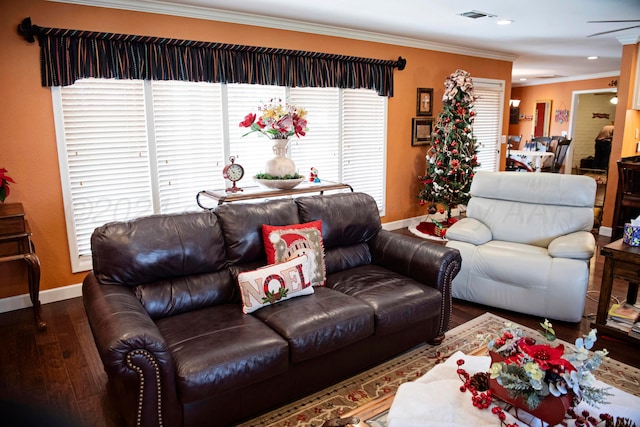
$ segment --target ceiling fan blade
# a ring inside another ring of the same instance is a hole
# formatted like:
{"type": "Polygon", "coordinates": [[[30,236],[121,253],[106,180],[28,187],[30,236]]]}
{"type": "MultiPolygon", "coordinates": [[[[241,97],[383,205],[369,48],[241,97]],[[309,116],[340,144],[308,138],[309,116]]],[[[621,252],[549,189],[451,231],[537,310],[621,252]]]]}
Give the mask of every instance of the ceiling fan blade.
{"type": "Polygon", "coordinates": [[[611,20],[593,21],[587,21],[587,23],[613,23],[632,22],[640,22],[640,19],[636,19],[638,20],[611,20]]]}
{"type": "Polygon", "coordinates": [[[636,25],[630,27],[622,28],[614,30],[606,31],[592,34],[587,36],[587,37],[591,37],[600,35],[612,33],[636,28],[640,28],[640,25],[636,25]]]}

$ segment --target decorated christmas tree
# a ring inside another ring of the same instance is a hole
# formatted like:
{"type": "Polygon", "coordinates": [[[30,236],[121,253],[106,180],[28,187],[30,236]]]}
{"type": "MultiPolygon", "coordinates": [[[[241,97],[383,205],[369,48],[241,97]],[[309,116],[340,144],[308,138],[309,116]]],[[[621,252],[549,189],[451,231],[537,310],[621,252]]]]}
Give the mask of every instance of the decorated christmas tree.
{"type": "Polygon", "coordinates": [[[469,192],[475,168],[479,165],[476,154],[477,150],[477,143],[473,135],[472,127],[475,114],[473,108],[476,97],[473,90],[473,83],[469,73],[463,70],[457,70],[445,80],[445,91],[443,97],[443,110],[438,116],[434,134],[433,143],[427,154],[426,171],[424,176],[419,177],[422,187],[418,196],[421,205],[428,204],[431,211],[438,205],[447,212],[447,218],[451,218],[451,209],[459,204],[466,204],[470,197],[469,192]]]}

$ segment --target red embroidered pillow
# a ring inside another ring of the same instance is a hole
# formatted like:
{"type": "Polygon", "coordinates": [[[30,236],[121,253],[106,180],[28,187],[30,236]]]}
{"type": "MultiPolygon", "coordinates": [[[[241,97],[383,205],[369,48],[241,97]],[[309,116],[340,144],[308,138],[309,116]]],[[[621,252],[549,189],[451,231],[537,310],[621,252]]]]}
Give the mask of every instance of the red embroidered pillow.
{"type": "Polygon", "coordinates": [[[238,276],[238,283],[242,298],[243,312],[247,314],[266,306],[274,304],[291,298],[315,293],[309,281],[309,264],[308,257],[304,255],[282,263],[265,266],[253,271],[242,272],[238,276]]]}
{"type": "Polygon", "coordinates": [[[322,237],[322,221],[318,220],[309,223],[289,225],[285,226],[275,226],[264,224],[262,227],[265,249],[268,263],[282,262],[296,257],[305,254],[309,256],[310,272],[311,276],[310,281],[313,286],[321,286],[325,285],[326,270],[324,256],[324,249],[322,237]]]}

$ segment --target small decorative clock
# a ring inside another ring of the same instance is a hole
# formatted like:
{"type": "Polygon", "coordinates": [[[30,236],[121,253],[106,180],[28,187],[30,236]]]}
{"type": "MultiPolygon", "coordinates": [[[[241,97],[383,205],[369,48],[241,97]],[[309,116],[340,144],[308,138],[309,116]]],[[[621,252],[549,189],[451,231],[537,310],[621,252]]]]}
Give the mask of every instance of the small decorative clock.
{"type": "Polygon", "coordinates": [[[244,168],[239,164],[235,163],[235,156],[229,157],[230,163],[225,166],[223,170],[223,177],[231,181],[233,185],[225,190],[225,191],[234,193],[239,191],[243,191],[243,189],[236,186],[236,182],[243,178],[244,174],[244,168]]]}

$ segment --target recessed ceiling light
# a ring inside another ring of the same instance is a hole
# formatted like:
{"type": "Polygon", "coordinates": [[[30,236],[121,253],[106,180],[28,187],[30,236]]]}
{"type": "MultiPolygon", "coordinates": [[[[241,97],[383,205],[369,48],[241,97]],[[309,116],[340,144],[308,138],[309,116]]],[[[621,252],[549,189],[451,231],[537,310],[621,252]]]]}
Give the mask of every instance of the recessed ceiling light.
{"type": "Polygon", "coordinates": [[[586,58],[589,60],[594,60],[598,59],[598,56],[590,56],[586,58]]]}
{"type": "Polygon", "coordinates": [[[496,22],[499,25],[508,25],[513,23],[515,21],[507,19],[503,19],[496,22]]]}
{"type": "Polygon", "coordinates": [[[522,81],[526,81],[528,79],[524,78],[521,78],[518,80],[522,81]]]}

